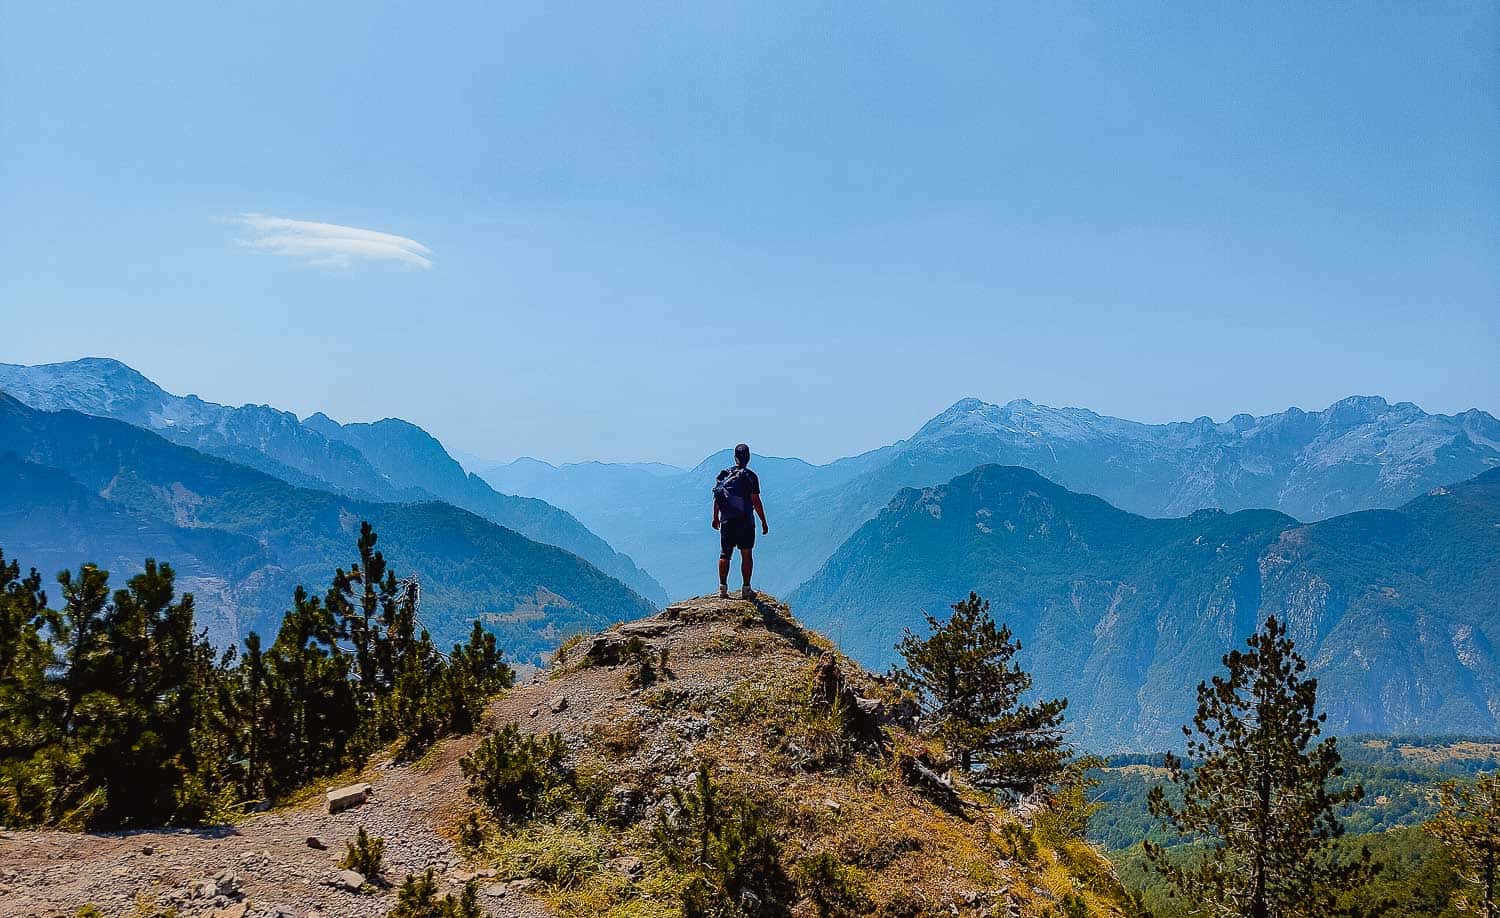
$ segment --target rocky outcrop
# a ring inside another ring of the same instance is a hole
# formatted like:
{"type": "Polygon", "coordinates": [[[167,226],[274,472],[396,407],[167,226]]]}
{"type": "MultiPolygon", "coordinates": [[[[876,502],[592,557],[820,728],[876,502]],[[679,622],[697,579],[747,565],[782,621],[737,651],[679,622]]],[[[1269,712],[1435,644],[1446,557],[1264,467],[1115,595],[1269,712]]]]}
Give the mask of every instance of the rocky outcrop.
{"type": "Polygon", "coordinates": [[[674,882],[650,838],[705,768],[722,799],[746,800],[771,828],[786,884],[762,893],[761,916],[816,915],[804,871],[809,863],[850,867],[835,873],[864,914],[955,915],[967,918],[1046,915],[1067,890],[1085,894],[1088,918],[1121,918],[1124,897],[1106,861],[1076,842],[1063,857],[1042,843],[1024,862],[1000,840],[1028,832],[1028,813],[977,793],[930,752],[930,740],[912,731],[896,687],[864,671],[792,618],[786,606],[767,596],[754,602],[704,597],[583,639],[553,665],[490,704],[484,731],[509,724],[528,734],[561,736],[568,771],[592,803],[568,810],[565,818],[510,824],[482,851],[454,844],[473,809],[458,763],[483,737],[446,739],[418,764],[371,763],[360,782],[325,792],[364,803],[330,813],[326,794],[222,828],[94,836],[54,832],[0,833],[0,915],[70,915],[90,901],[112,915],[136,906],[247,918],[373,918],[390,910],[400,878],[432,869],[441,892],[457,892],[472,882],[485,915],[540,918],[579,900],[617,908],[658,908],[674,882]],[[340,869],[340,854],[361,828],[386,842],[382,878],[340,869]],[[543,851],[566,855],[567,875],[546,868],[543,851]],[[657,661],[651,682],[638,679],[640,660],[657,661]]]}

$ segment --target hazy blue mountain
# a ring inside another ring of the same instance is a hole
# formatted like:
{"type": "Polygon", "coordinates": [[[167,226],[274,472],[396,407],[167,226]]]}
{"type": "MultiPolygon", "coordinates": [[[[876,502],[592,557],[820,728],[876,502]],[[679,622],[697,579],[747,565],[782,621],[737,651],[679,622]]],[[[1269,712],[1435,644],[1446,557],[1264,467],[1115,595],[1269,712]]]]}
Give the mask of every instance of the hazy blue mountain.
{"type": "MultiPolygon", "coordinates": [[[[497,487],[531,494],[549,502],[564,501],[572,513],[632,557],[652,559],[642,562],[673,597],[700,595],[716,587],[715,565],[719,550],[718,535],[711,528],[711,491],[717,472],[733,463],[728,449],[687,470],[640,464],[580,463],[555,467],[535,460],[520,460],[488,470],[485,478],[497,487]]],[[[806,481],[819,469],[801,460],[756,456],[752,462],[767,496],[772,535],[757,543],[758,583],[769,591],[790,589],[796,582],[794,570],[798,553],[826,539],[822,532],[807,527],[797,511],[798,497],[807,492],[806,481]]]]}
{"type": "Polygon", "coordinates": [[[177,443],[260,470],[301,486],[322,488],[379,500],[423,499],[422,493],[399,486],[380,473],[358,450],[305,427],[294,414],[258,404],[232,408],[204,401],[195,395],[173,396],[127,365],[109,358],[85,358],[69,362],[34,366],[0,364],[0,388],[29,406],[45,411],[70,410],[123,421],[153,431],[177,443]]]}
{"type": "Polygon", "coordinates": [[[254,628],[271,633],[299,583],[321,593],[335,568],[351,563],[360,520],[370,520],[381,536],[381,547],[400,573],[418,575],[423,585],[422,618],[441,642],[461,637],[473,617],[484,618],[519,659],[531,659],[567,634],[647,614],[652,604],[577,556],[534,541],[468,511],[438,501],[387,505],[293,486],[276,477],[175,444],[131,424],[69,411],[43,413],[0,393],[0,543],[8,556],[48,572],[92,559],[122,574],[133,572],[147,555],[175,563],[200,599],[199,612],[219,641],[254,628]]]}
{"type": "Polygon", "coordinates": [[[541,499],[499,493],[480,477],[467,472],[446,451],[438,440],[419,427],[397,418],[369,423],[339,424],[320,412],[307,418],[304,424],[331,440],[353,446],[387,478],[420,489],[423,493],[476,513],[540,541],[560,546],[579,555],[658,605],[666,604],[667,596],[661,584],[568,513],[541,499]]]}
{"type": "MultiPolygon", "coordinates": [[[[1464,480],[1500,464],[1500,421],[1477,409],[1451,416],[1427,414],[1410,403],[1390,404],[1378,397],[1347,398],[1318,413],[1292,409],[1258,418],[1243,413],[1222,424],[1208,420],[1148,425],[1074,408],[1056,409],[1021,400],[999,406],[965,398],[934,418],[907,440],[825,465],[756,458],[772,522],[772,535],[757,546],[759,579],[767,589],[786,591],[810,577],[844,539],[882,508],[900,488],[934,486],[987,462],[1030,468],[1071,489],[1101,496],[1123,509],[1153,517],[1181,516],[1202,508],[1272,508],[1307,521],[1363,509],[1394,507],[1437,486],[1464,480]]],[[[729,462],[726,452],[678,475],[647,476],[633,468],[591,462],[554,468],[530,459],[491,469],[484,476],[499,489],[539,497],[571,512],[654,574],[674,596],[701,592],[716,550],[711,532],[705,532],[712,473],[729,462]]]]}
{"type": "Polygon", "coordinates": [[[833,635],[852,656],[871,667],[891,664],[903,627],[919,628],[923,609],[938,615],[973,588],[992,601],[996,617],[1009,623],[1026,647],[1022,656],[1043,694],[1068,696],[1076,739],[1090,750],[1149,749],[1175,743],[1192,712],[1195,685],[1218,669],[1220,657],[1272,613],[1285,619],[1322,685],[1320,699],[1338,731],[1500,734],[1500,468],[1409,502],[1396,510],[1363,511],[1305,525],[1275,510],[1201,511],[1179,518],[1146,518],[1060,486],[1024,468],[989,465],[935,488],[901,490],[887,508],[858,530],[790,600],[800,619],[833,635]]]}
{"type": "Polygon", "coordinates": [[[35,366],[0,364],[0,389],[39,410],[69,409],[124,421],[157,433],[174,442],[266,472],[293,484],[384,502],[442,500],[471,511],[533,539],[565,549],[580,556],[659,605],[667,599],[661,585],[571,515],[540,500],[497,493],[483,481],[464,472],[436,440],[419,427],[396,419],[342,426],[319,413],[300,423],[294,414],[255,404],[234,408],[169,393],[127,365],[107,358],[87,358],[70,362],[35,366]]]}

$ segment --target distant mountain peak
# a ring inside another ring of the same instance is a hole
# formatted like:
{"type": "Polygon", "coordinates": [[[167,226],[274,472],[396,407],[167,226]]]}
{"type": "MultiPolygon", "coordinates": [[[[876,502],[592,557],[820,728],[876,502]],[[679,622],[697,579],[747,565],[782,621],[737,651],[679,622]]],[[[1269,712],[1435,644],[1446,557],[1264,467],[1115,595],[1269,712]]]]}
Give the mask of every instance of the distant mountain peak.
{"type": "Polygon", "coordinates": [[[1357,408],[1367,410],[1382,410],[1390,406],[1384,397],[1376,395],[1356,395],[1342,398],[1329,407],[1333,409],[1346,408],[1357,408]]]}
{"type": "Polygon", "coordinates": [[[976,397],[965,397],[957,401],[938,416],[952,415],[971,412],[992,407],[992,405],[976,397]]]}

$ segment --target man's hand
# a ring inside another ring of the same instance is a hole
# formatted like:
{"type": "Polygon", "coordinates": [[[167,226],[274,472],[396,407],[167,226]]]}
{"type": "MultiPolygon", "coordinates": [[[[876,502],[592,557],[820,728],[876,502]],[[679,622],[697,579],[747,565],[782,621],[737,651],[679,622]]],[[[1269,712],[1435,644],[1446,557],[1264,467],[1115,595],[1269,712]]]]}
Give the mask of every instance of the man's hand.
{"type": "Polygon", "coordinates": [[[769,531],[768,522],[767,524],[763,519],[762,524],[762,535],[768,535],[769,531]]]}
{"type": "Polygon", "coordinates": [[[720,527],[720,520],[716,515],[711,522],[711,526],[714,530],[718,530],[720,527]]]}

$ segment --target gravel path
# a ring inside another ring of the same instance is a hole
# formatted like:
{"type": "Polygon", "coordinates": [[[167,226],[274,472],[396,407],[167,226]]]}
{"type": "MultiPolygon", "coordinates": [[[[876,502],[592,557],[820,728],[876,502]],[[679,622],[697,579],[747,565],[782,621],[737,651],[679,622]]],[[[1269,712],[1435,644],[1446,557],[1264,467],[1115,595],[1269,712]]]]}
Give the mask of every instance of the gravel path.
{"type": "MultiPolygon", "coordinates": [[[[251,817],[235,825],[200,829],[98,834],[0,831],[0,917],[69,918],[84,904],[95,903],[106,915],[144,918],[173,905],[181,916],[215,915],[224,918],[364,918],[383,915],[395,904],[395,888],[407,874],[432,868],[440,874],[448,891],[458,891],[468,877],[452,843],[439,830],[457,823],[467,803],[457,761],[478,742],[478,736],[451,738],[419,764],[372,767],[361,779],[372,783],[372,797],[364,804],[335,815],[326,814],[321,795],[301,807],[251,817]],[[386,888],[355,891],[340,886],[337,861],[359,827],[386,839],[386,888]],[[309,836],[324,840],[326,851],[308,845],[309,836]]],[[[481,901],[489,915],[506,918],[538,918],[547,914],[538,904],[503,884],[481,877],[481,901]]],[[[490,727],[500,723],[502,703],[507,712],[536,703],[525,699],[546,693],[546,685],[527,683],[490,707],[490,727]]]]}

